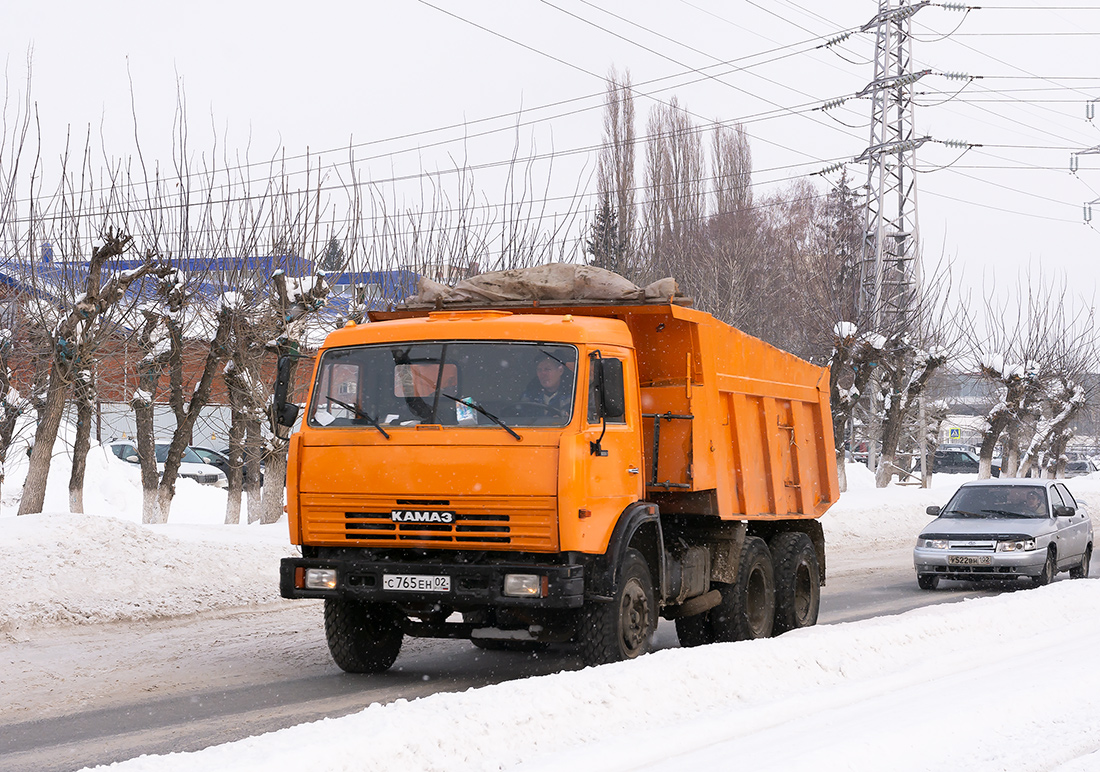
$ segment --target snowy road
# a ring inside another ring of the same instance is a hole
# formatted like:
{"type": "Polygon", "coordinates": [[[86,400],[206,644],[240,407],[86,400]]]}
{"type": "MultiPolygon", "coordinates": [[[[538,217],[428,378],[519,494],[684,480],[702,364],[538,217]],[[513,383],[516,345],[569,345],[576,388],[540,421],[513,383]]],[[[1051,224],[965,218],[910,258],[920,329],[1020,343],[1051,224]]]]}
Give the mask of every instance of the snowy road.
{"type": "MultiPolygon", "coordinates": [[[[284,601],[257,610],[209,612],[182,618],[64,628],[39,628],[30,633],[9,635],[0,645],[0,661],[11,675],[3,680],[10,699],[0,706],[0,770],[69,770],[154,753],[193,750],[325,717],[348,715],[376,702],[383,703],[582,667],[580,660],[561,650],[536,656],[480,651],[464,641],[408,640],[392,672],[375,676],[349,676],[340,672],[330,660],[324,638],[319,603],[284,601]]],[[[908,547],[883,551],[876,566],[863,566],[864,559],[841,555],[832,562],[829,584],[823,589],[821,623],[847,622],[998,591],[958,585],[933,594],[917,590],[908,547]]],[[[658,648],[677,646],[673,625],[664,622],[658,633],[658,648]]]]}

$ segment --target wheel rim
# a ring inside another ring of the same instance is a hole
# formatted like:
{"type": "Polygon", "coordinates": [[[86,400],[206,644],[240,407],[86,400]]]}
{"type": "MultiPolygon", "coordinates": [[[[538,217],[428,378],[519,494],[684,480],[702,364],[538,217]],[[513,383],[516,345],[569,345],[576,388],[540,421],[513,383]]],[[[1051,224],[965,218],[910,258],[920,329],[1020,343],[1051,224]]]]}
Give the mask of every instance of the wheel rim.
{"type": "Polygon", "coordinates": [[[619,617],[620,637],[624,652],[629,657],[637,656],[643,649],[649,633],[650,621],[650,610],[647,595],[640,582],[632,578],[623,591],[619,617]]]}
{"type": "Polygon", "coordinates": [[[811,611],[812,589],[809,566],[803,562],[798,565],[795,577],[794,611],[798,621],[802,622],[807,619],[811,611]]]}
{"type": "Polygon", "coordinates": [[[748,622],[754,637],[763,637],[763,631],[772,612],[767,603],[767,583],[764,571],[757,565],[751,572],[745,591],[745,609],[748,622]]]}

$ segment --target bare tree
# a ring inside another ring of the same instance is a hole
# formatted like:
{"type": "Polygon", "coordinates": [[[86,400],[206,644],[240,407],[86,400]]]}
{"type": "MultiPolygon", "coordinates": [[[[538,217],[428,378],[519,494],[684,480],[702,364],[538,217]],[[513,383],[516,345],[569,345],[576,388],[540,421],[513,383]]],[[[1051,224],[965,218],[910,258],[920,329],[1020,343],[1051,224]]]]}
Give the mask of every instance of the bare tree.
{"type": "Polygon", "coordinates": [[[984,329],[971,328],[968,333],[971,349],[975,349],[979,376],[991,387],[993,403],[985,418],[979,452],[980,459],[979,478],[991,477],[993,454],[999,443],[1004,446],[1001,475],[1015,476],[1018,471],[1025,426],[1038,422],[1046,384],[1049,380],[1054,348],[1052,344],[1060,328],[1065,329],[1062,318],[1065,295],[1064,286],[1059,294],[1054,287],[1042,287],[1042,277],[1029,275],[1017,283],[1014,296],[997,305],[993,287],[985,292],[984,329]]]}
{"type": "Polygon", "coordinates": [[[110,259],[121,257],[130,247],[131,240],[128,235],[109,229],[103,236],[103,243],[92,252],[88,268],[87,291],[74,304],[51,335],[53,348],[47,392],[32,451],[19,514],[42,512],[54,441],[57,437],[69,391],[81,364],[76,356],[82,341],[101,314],[121,300],[130,284],[143,276],[152,265],[149,260],[131,271],[113,274],[103,283],[104,266],[110,259]]]}
{"type": "Polygon", "coordinates": [[[607,227],[602,235],[606,241],[615,245],[616,249],[605,248],[603,252],[611,257],[603,267],[633,280],[637,278],[635,258],[636,235],[635,180],[635,116],[630,71],[626,70],[620,75],[613,67],[608,73],[603,122],[604,135],[598,159],[597,174],[597,188],[598,206],[606,209],[607,227]]]}
{"type": "Polygon", "coordinates": [[[644,251],[648,262],[648,278],[676,275],[686,285],[694,289],[706,285],[696,280],[699,269],[698,259],[703,247],[702,231],[706,207],[705,189],[703,185],[705,162],[700,133],[674,96],[667,104],[658,104],[652,109],[647,125],[645,172],[646,201],[643,210],[644,251]]]}
{"type": "Polygon", "coordinates": [[[732,127],[717,124],[713,135],[712,164],[714,183],[714,214],[709,218],[707,231],[710,243],[715,315],[728,322],[750,318],[757,308],[759,298],[758,285],[766,272],[760,263],[756,245],[759,219],[753,205],[751,148],[743,124],[732,127]]]}

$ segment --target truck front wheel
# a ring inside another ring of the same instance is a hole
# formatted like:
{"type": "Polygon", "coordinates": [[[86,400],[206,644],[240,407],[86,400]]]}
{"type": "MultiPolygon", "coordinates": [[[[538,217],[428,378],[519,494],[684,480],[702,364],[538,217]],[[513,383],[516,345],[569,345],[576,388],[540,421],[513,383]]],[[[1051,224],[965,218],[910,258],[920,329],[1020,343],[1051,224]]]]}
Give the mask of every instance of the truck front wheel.
{"type": "Polygon", "coordinates": [[[626,552],[619,572],[619,576],[612,602],[587,602],[582,610],[576,637],[583,659],[587,665],[596,665],[635,658],[649,651],[656,626],[656,605],[652,579],[647,563],[638,551],[631,549],[626,552]]]}
{"type": "Polygon", "coordinates": [[[795,629],[816,625],[820,603],[820,577],[817,553],[809,536],[801,532],[782,532],[773,538],[770,545],[774,565],[775,581],[775,617],[773,634],[777,635],[795,629]]]}
{"type": "Polygon", "coordinates": [[[325,632],[331,655],[338,666],[348,673],[378,673],[389,669],[397,658],[403,639],[399,612],[391,604],[366,602],[344,599],[326,599],[324,609],[325,632]]]}
{"type": "Polygon", "coordinates": [[[756,537],[747,537],[742,549],[735,583],[719,586],[723,601],[710,611],[710,620],[715,642],[721,642],[766,638],[772,634],[775,614],[775,579],[771,555],[763,539],[756,537]]]}

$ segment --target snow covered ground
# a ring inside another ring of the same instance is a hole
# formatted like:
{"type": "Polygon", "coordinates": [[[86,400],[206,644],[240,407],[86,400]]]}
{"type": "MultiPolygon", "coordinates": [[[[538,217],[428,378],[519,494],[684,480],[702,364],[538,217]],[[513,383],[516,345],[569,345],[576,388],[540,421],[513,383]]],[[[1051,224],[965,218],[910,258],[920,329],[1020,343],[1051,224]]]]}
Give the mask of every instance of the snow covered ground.
{"type": "MultiPolygon", "coordinates": [[[[769,640],[659,651],[638,661],[522,680],[472,690],[370,707],[359,714],[295,727],[190,754],[140,758],[112,766],[121,770],[485,770],[492,769],[669,770],[713,768],[853,770],[964,767],[970,770],[1100,770],[1100,671],[1091,655],[1100,635],[1100,582],[1068,580],[1065,574],[1049,587],[923,608],[901,615],[807,629],[769,640]]],[[[53,626],[134,620],[277,602],[277,559],[292,552],[283,523],[276,526],[223,526],[225,493],[183,480],[167,526],[141,526],[136,475],[126,464],[92,453],[85,503],[89,515],[66,514],[67,465],[59,458],[46,502],[51,514],[15,517],[15,501],[0,501],[0,562],[9,574],[0,601],[0,635],[53,626]]],[[[831,568],[857,566],[862,552],[908,545],[927,521],[925,505],[944,502],[964,477],[939,476],[932,491],[900,486],[876,491],[867,470],[851,467],[848,492],[824,518],[831,568]]],[[[1069,481],[1077,497],[1100,504],[1100,478],[1069,481]]],[[[18,489],[18,470],[10,470],[4,494],[18,489]]]]}

